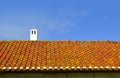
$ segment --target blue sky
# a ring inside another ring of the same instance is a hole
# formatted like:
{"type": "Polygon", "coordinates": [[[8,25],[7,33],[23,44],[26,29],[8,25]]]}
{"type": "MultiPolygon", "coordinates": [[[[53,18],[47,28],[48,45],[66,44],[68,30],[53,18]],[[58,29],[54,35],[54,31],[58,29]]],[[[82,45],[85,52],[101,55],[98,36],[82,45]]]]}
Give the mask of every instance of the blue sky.
{"type": "Polygon", "coordinates": [[[0,0],[0,40],[29,40],[29,31],[31,28],[35,28],[38,29],[38,39],[41,40],[120,40],[120,0],[0,0]]]}

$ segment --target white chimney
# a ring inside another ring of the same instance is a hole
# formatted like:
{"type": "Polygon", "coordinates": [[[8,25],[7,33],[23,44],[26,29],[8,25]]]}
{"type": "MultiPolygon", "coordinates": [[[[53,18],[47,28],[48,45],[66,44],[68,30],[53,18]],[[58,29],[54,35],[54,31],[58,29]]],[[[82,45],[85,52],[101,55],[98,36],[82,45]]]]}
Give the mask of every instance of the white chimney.
{"type": "Polygon", "coordinates": [[[30,40],[37,40],[37,29],[30,29],[30,40]]]}

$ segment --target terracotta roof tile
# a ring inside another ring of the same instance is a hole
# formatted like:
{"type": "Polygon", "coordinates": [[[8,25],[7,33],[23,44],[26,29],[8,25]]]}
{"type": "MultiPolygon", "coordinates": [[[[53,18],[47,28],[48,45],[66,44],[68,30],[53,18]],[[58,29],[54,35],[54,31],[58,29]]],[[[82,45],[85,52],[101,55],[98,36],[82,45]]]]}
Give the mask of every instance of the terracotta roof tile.
{"type": "Polygon", "coordinates": [[[66,70],[66,69],[70,70],[75,69],[73,70],[80,69],[94,69],[120,69],[120,42],[118,41],[68,41],[70,40],[62,41],[43,41],[37,40],[39,41],[19,40],[12,40],[8,41],[0,41],[0,69],[3,70],[28,70],[26,69],[30,70],[34,69],[36,70],[40,69],[39,70],[47,69],[45,70],[55,70],[55,69],[59,70],[61,69],[66,70]]]}

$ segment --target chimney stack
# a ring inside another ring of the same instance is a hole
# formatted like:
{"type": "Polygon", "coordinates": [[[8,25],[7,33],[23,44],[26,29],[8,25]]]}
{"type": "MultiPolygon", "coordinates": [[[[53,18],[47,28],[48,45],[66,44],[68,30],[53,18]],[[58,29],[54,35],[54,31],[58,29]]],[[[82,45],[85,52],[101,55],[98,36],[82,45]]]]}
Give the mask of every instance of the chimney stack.
{"type": "Polygon", "coordinates": [[[30,40],[37,40],[37,29],[30,29],[30,40]]]}

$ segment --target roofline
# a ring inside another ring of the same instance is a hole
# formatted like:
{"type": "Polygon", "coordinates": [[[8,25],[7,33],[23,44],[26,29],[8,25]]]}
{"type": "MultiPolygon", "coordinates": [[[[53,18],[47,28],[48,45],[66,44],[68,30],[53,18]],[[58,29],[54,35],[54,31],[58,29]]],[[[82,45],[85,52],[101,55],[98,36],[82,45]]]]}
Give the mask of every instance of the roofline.
{"type": "MultiPolygon", "coordinates": [[[[111,42],[120,42],[120,40],[34,40],[37,41],[76,41],[85,42],[83,41],[88,42],[94,41],[97,42],[106,42],[110,41],[111,42]]],[[[31,40],[0,40],[1,41],[33,41],[31,40]]]]}

